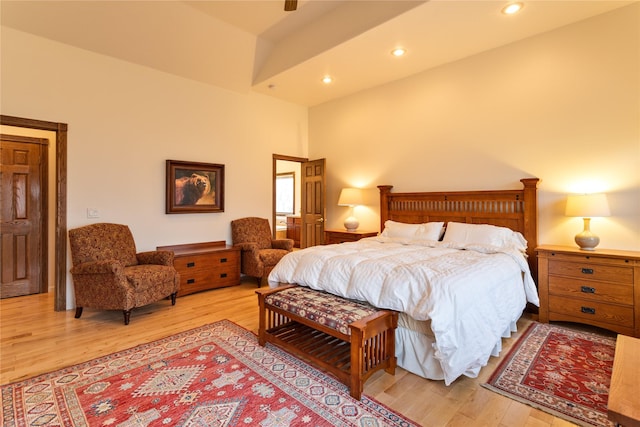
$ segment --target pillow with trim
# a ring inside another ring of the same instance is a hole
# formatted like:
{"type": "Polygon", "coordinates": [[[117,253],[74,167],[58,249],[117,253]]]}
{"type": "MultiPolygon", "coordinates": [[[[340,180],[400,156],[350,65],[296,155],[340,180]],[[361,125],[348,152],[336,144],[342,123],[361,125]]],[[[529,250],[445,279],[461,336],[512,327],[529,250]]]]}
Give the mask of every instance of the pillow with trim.
{"type": "Polygon", "coordinates": [[[522,251],[526,250],[526,241],[522,235],[508,228],[486,224],[473,224],[454,222],[448,222],[443,241],[464,244],[473,244],[488,245],[503,248],[511,247],[522,251]]]}
{"type": "Polygon", "coordinates": [[[444,222],[430,222],[426,223],[420,224],[421,225],[413,239],[422,240],[428,240],[439,241],[444,233],[444,222]]]}
{"type": "Polygon", "coordinates": [[[380,236],[390,238],[394,238],[413,239],[420,228],[422,224],[411,224],[398,222],[390,220],[386,220],[384,225],[385,227],[380,236]]]}

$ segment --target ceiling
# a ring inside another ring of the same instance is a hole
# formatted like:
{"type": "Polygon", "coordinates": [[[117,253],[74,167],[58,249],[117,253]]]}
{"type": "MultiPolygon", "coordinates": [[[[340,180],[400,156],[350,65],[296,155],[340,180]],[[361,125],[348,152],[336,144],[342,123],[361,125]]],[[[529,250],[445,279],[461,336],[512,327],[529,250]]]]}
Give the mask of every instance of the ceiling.
{"type": "Polygon", "coordinates": [[[255,91],[305,106],[313,106],[402,78],[447,63],[591,17],[630,4],[634,1],[596,0],[523,0],[524,9],[515,16],[502,15],[501,10],[508,1],[414,0],[298,0],[298,10],[291,12],[283,11],[284,0],[173,1],[169,0],[107,1],[1,0],[0,15],[2,25],[88,50],[180,76],[242,93],[255,91]],[[399,58],[392,56],[390,50],[399,46],[406,48],[407,54],[399,58]],[[334,78],[333,84],[324,84],[321,78],[328,74],[334,78]]]}

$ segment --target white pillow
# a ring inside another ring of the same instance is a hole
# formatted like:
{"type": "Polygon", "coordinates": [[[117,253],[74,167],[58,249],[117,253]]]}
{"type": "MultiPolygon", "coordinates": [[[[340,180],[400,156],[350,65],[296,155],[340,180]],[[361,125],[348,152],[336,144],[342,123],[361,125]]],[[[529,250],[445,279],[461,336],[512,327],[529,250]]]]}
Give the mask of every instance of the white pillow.
{"type": "Polygon", "coordinates": [[[411,224],[396,222],[388,219],[385,223],[385,227],[380,236],[391,238],[398,238],[413,239],[416,234],[420,228],[422,224],[411,224]]]}
{"type": "Polygon", "coordinates": [[[385,227],[381,235],[382,237],[408,239],[411,240],[439,240],[442,235],[444,222],[432,222],[420,224],[412,224],[397,222],[388,219],[385,223],[385,227]]]}
{"type": "Polygon", "coordinates": [[[450,242],[466,244],[473,244],[488,245],[503,248],[512,247],[521,250],[526,250],[526,241],[522,235],[508,228],[484,224],[472,224],[453,222],[449,222],[442,242],[450,242]]]}
{"type": "Polygon", "coordinates": [[[430,240],[437,241],[441,238],[444,231],[444,222],[430,222],[426,223],[422,223],[414,238],[420,240],[430,240]]]}

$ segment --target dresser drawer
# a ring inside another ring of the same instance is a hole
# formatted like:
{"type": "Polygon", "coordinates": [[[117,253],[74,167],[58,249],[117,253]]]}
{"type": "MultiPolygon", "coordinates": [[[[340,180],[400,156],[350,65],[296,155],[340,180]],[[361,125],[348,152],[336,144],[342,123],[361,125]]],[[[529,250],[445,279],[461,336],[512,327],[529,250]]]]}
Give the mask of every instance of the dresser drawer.
{"type": "Polygon", "coordinates": [[[194,255],[182,257],[175,257],[174,264],[175,268],[182,273],[188,274],[192,271],[196,271],[206,269],[217,268],[226,264],[231,265],[236,264],[238,257],[237,251],[230,251],[230,252],[211,254],[194,255]]]}
{"type": "Polygon", "coordinates": [[[212,257],[210,262],[212,268],[223,268],[227,269],[233,267],[239,266],[240,256],[240,251],[234,250],[223,253],[219,253],[212,257]]]}
{"type": "Polygon", "coordinates": [[[552,313],[556,313],[585,321],[588,323],[592,322],[595,324],[602,323],[630,328],[634,328],[634,307],[616,305],[593,301],[582,300],[577,298],[573,298],[557,296],[549,296],[549,316],[553,319],[552,313]]]}
{"type": "Polygon", "coordinates": [[[231,268],[234,266],[230,265],[230,266],[224,268],[220,268],[214,269],[211,273],[211,280],[215,282],[217,286],[221,287],[226,286],[238,284],[240,277],[240,272],[239,268],[231,268]]]}
{"type": "Polygon", "coordinates": [[[588,281],[559,276],[549,276],[548,280],[549,286],[549,293],[555,295],[564,296],[572,298],[579,298],[592,301],[601,301],[599,302],[633,305],[633,298],[634,294],[632,286],[594,281],[588,281]]]}
{"type": "Polygon", "coordinates": [[[182,294],[193,292],[197,290],[233,285],[237,284],[239,280],[239,270],[232,265],[227,268],[222,268],[206,269],[190,270],[185,273],[181,273],[180,278],[181,285],[180,292],[182,294]]]}
{"type": "Polygon", "coordinates": [[[184,272],[180,271],[180,291],[179,291],[181,295],[203,289],[204,287],[208,285],[210,278],[210,271],[203,269],[197,270],[191,270],[184,272]]]}
{"type": "Polygon", "coordinates": [[[554,260],[549,260],[548,266],[550,275],[559,275],[587,280],[593,280],[632,285],[633,283],[633,267],[607,265],[595,264],[591,262],[577,262],[554,260]]]}

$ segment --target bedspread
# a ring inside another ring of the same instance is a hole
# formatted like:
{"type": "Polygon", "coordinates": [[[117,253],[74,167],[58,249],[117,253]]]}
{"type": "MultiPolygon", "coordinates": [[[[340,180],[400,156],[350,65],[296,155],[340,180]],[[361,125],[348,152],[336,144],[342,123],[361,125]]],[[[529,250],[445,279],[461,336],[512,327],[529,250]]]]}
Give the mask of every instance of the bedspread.
{"type": "Polygon", "coordinates": [[[457,377],[474,368],[485,365],[495,345],[509,325],[519,318],[528,301],[538,306],[537,292],[524,257],[519,251],[498,250],[492,247],[453,244],[433,241],[407,242],[381,237],[372,237],[349,243],[312,247],[287,254],[275,267],[269,277],[270,286],[276,286],[280,283],[293,283],[329,292],[344,297],[367,302],[374,306],[406,313],[417,320],[430,320],[435,340],[434,353],[442,368],[446,385],[452,383],[457,377]]]}

